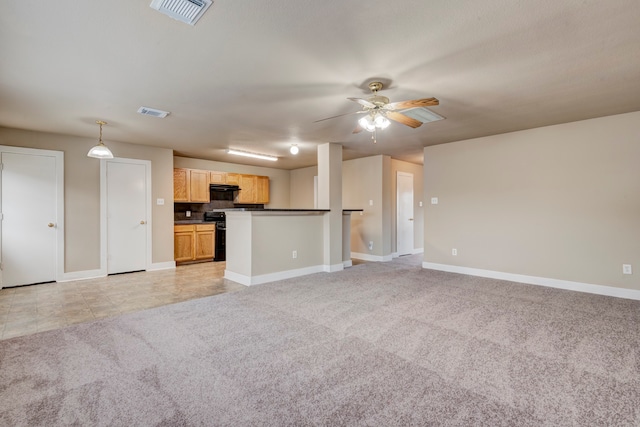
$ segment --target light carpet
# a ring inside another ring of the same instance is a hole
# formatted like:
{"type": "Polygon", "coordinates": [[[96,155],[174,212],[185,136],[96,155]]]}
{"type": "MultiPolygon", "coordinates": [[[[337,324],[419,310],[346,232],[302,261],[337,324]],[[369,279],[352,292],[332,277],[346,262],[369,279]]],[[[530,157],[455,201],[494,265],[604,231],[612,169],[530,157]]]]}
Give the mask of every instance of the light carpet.
{"type": "Polygon", "coordinates": [[[385,263],[365,263],[337,273],[323,273],[252,287],[242,291],[186,302],[0,342],[0,425],[17,426],[91,425],[96,426],[250,426],[322,425],[377,426],[445,425],[528,426],[553,425],[606,426],[640,426],[640,302],[421,269],[418,256],[385,263]]]}

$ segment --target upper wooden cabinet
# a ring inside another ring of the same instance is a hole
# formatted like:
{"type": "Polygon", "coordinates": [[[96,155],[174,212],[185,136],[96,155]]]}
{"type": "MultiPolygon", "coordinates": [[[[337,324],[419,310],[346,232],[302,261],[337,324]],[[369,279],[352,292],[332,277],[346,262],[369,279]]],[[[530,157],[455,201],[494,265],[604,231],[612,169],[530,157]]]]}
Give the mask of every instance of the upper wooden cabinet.
{"type": "Polygon", "coordinates": [[[187,202],[208,203],[210,200],[210,190],[209,192],[210,178],[209,171],[198,170],[194,169],[174,168],[174,202],[187,202]]]}
{"type": "Polygon", "coordinates": [[[269,204],[269,176],[257,176],[256,197],[256,203],[261,204],[269,204]]]}
{"type": "Polygon", "coordinates": [[[190,202],[190,175],[188,169],[178,168],[174,168],[173,172],[174,192],[174,202],[190,202]]]}
{"type": "Polygon", "coordinates": [[[239,185],[240,181],[240,174],[234,173],[227,173],[226,176],[226,183],[228,184],[239,185]]]}
{"type": "Polygon", "coordinates": [[[269,203],[269,177],[244,174],[219,172],[184,168],[174,168],[174,202],[210,203],[210,184],[230,184],[239,186],[240,190],[236,195],[235,202],[241,204],[265,204],[269,203]]]}
{"type": "Polygon", "coordinates": [[[210,176],[210,183],[213,184],[223,184],[227,183],[226,178],[226,173],[224,172],[211,171],[209,172],[210,176]]]}

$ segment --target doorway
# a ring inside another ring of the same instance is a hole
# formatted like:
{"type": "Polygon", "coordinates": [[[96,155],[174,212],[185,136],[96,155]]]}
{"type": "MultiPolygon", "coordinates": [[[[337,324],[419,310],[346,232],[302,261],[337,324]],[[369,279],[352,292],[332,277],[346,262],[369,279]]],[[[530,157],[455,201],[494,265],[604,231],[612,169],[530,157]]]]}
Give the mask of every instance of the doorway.
{"type": "Polygon", "coordinates": [[[412,254],[414,247],[414,213],[413,198],[414,194],[413,187],[413,174],[397,171],[397,212],[396,235],[397,239],[396,246],[398,256],[412,254]]]}
{"type": "Polygon", "coordinates": [[[144,160],[116,158],[101,161],[101,267],[108,274],[114,274],[147,270],[151,264],[151,162],[144,160]]]}
{"type": "Polygon", "coordinates": [[[1,288],[56,281],[64,274],[64,214],[63,153],[56,151],[0,146],[0,160],[2,165],[0,177],[0,205],[2,222],[0,228],[1,288]]]}

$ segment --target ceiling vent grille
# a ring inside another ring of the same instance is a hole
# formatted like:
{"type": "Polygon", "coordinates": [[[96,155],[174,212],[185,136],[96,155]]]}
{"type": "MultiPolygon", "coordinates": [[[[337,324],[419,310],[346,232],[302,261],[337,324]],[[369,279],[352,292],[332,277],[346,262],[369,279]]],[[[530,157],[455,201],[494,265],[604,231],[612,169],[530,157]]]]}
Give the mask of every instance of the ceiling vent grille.
{"type": "Polygon", "coordinates": [[[166,111],[151,108],[142,106],[137,111],[138,113],[155,117],[162,118],[166,117],[170,113],[166,111]]]}
{"type": "Polygon", "coordinates": [[[403,114],[420,121],[423,123],[427,123],[444,119],[444,117],[432,111],[425,107],[416,107],[418,108],[413,108],[402,111],[402,115],[403,114]]]}
{"type": "Polygon", "coordinates": [[[152,0],[150,7],[159,11],[176,20],[192,25],[196,23],[212,3],[212,0],[152,0]]]}

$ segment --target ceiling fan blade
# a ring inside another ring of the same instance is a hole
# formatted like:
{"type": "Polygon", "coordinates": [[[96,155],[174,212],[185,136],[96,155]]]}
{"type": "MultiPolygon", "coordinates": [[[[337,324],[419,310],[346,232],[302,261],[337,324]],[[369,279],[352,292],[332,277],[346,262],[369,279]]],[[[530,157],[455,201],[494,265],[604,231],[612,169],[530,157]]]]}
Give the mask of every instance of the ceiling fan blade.
{"type": "Polygon", "coordinates": [[[422,126],[422,122],[400,113],[392,111],[387,111],[386,116],[387,118],[408,126],[415,128],[422,126]]]}
{"type": "Polygon", "coordinates": [[[342,114],[314,121],[313,123],[315,123],[319,122],[336,118],[349,115],[357,114],[368,113],[368,111],[366,111],[362,110],[364,111],[359,111],[342,114]]]}
{"type": "Polygon", "coordinates": [[[367,108],[374,108],[377,106],[367,100],[360,98],[353,98],[349,97],[351,98],[346,98],[357,103],[367,108]]]}
{"type": "Polygon", "coordinates": [[[417,107],[421,107],[434,106],[439,105],[439,100],[433,97],[431,98],[402,101],[398,102],[390,103],[384,106],[385,109],[395,110],[413,108],[417,107]]]}
{"type": "Polygon", "coordinates": [[[354,130],[353,130],[352,134],[356,134],[362,132],[364,129],[358,124],[354,130]]]}

